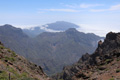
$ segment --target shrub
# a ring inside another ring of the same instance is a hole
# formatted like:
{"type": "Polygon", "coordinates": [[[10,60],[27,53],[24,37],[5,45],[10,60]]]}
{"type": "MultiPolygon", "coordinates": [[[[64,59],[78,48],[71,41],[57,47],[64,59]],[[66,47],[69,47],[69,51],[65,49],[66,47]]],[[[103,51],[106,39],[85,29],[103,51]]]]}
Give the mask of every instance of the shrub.
{"type": "Polygon", "coordinates": [[[117,59],[118,62],[120,59],[117,59]]]}
{"type": "Polygon", "coordinates": [[[5,47],[0,45],[0,49],[4,49],[5,47]]]}
{"type": "Polygon", "coordinates": [[[13,50],[12,52],[12,56],[15,57],[16,55],[16,54],[13,50]]]}
{"type": "Polygon", "coordinates": [[[11,52],[11,50],[9,49],[6,51],[11,52]]]}
{"type": "Polygon", "coordinates": [[[5,57],[5,61],[6,60],[13,62],[16,60],[12,57],[5,57]]]}
{"type": "Polygon", "coordinates": [[[116,73],[119,73],[120,71],[120,69],[118,69],[117,68],[116,73]]]}
{"type": "Polygon", "coordinates": [[[114,60],[110,59],[106,59],[106,63],[108,64],[112,61],[114,60]]]}
{"type": "Polygon", "coordinates": [[[16,55],[16,53],[15,52],[10,50],[11,49],[6,50],[11,53],[12,53],[12,56],[15,57],[16,55]]]}

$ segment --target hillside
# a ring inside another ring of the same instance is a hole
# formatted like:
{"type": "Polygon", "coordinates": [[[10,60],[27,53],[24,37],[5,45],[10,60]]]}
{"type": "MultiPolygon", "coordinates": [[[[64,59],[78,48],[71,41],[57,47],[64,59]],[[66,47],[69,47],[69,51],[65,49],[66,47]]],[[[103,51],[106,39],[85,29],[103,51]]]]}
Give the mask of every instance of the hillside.
{"type": "Polygon", "coordinates": [[[98,47],[94,53],[90,55],[90,54],[87,53],[80,58],[79,61],[71,66],[68,66],[64,67],[63,72],[53,77],[57,79],[55,80],[120,80],[120,33],[113,33],[111,32],[106,35],[106,38],[103,43],[101,40],[98,44],[98,47]]]}
{"type": "Polygon", "coordinates": [[[41,59],[44,59],[45,62],[43,66],[47,67],[46,68],[45,70],[48,74],[49,72],[56,73],[56,70],[60,72],[62,70],[63,66],[68,65],[70,65],[77,61],[78,61],[78,60],[83,54],[83,53],[87,52],[92,53],[96,47],[97,44],[96,44],[98,40],[102,39],[101,38],[93,34],[87,34],[80,32],[79,33],[76,29],[72,28],[65,31],[66,32],[56,33],[43,33],[36,37],[36,41],[39,46],[38,45],[38,50],[35,50],[40,52],[38,53],[43,53],[47,55],[48,56],[41,55],[41,58],[40,59],[38,58],[39,61],[42,61],[39,63],[42,63],[43,60],[39,60],[41,59]]]}
{"type": "Polygon", "coordinates": [[[20,55],[24,56],[24,57],[40,66],[44,69],[47,74],[51,75],[56,73],[62,71],[63,66],[68,65],[70,65],[77,61],[82,55],[84,53],[89,52],[87,53],[92,53],[95,49],[97,45],[97,41],[103,38],[91,33],[86,34],[82,32],[80,32],[73,28],[67,30],[63,32],[59,32],[55,33],[45,32],[39,35],[34,38],[31,38],[24,33],[23,32],[20,28],[16,28],[10,25],[2,25],[4,26],[0,26],[0,39],[3,44],[4,42],[5,47],[7,47],[13,50],[20,55]]]}
{"type": "Polygon", "coordinates": [[[0,80],[8,80],[9,77],[11,80],[50,80],[47,76],[43,71],[41,67],[36,65],[37,64],[34,64],[30,62],[23,57],[18,55],[13,51],[9,49],[4,47],[2,43],[0,41],[0,80]]]}

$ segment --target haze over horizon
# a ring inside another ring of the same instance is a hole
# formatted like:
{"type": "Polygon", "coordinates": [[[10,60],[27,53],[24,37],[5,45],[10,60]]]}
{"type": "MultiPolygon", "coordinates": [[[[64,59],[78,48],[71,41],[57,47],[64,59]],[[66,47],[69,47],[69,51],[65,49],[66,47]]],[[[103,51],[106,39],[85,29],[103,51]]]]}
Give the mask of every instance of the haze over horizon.
{"type": "Polygon", "coordinates": [[[105,34],[111,31],[115,32],[119,32],[120,27],[119,19],[120,21],[120,0],[56,0],[34,0],[2,0],[0,3],[1,7],[0,8],[0,25],[9,24],[14,25],[12,26],[23,28],[30,27],[52,23],[58,21],[65,21],[73,23],[78,25],[81,27],[78,30],[85,32],[91,32],[101,36],[105,36],[105,34]]]}

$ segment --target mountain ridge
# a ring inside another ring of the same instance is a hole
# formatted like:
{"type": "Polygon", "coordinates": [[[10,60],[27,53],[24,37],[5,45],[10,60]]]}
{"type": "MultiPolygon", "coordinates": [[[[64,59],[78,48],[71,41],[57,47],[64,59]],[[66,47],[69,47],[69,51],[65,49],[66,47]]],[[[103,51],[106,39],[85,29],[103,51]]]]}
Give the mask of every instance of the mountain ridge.
{"type": "Polygon", "coordinates": [[[89,54],[87,53],[80,58],[79,61],[74,64],[73,65],[64,67],[63,72],[55,76],[54,75],[55,80],[61,80],[59,79],[68,80],[90,80],[88,79],[93,80],[115,80],[115,79],[119,80],[120,78],[120,66],[119,68],[120,64],[119,65],[120,61],[120,33],[115,33],[111,32],[107,34],[105,39],[104,42],[100,41],[98,43],[98,47],[93,54],[89,54]]]}
{"type": "MultiPolygon", "coordinates": [[[[46,73],[50,75],[51,74],[59,72],[62,70],[63,66],[72,64],[73,63],[77,61],[81,55],[87,51],[88,52],[92,53],[97,45],[97,41],[101,39],[102,37],[97,36],[92,34],[86,34],[82,32],[78,32],[77,30],[73,29],[69,29],[68,31],[62,32],[53,33],[47,32],[43,33],[39,35],[34,38],[32,38],[28,36],[23,36],[26,35],[22,30],[18,31],[20,30],[12,29],[12,30],[8,28],[6,30],[2,29],[5,26],[1,26],[0,29],[0,39],[5,45],[7,47],[13,50],[19,54],[25,57],[29,60],[37,64],[38,65],[42,66],[46,73]],[[4,33],[1,32],[5,31],[4,32],[4,33]],[[8,33],[10,32],[11,34],[8,33]],[[61,58],[62,56],[62,60],[61,58]],[[64,64],[63,62],[64,60],[64,64]],[[12,31],[13,30],[15,31],[12,31]]],[[[13,28],[15,28],[14,26],[13,28]]]]}

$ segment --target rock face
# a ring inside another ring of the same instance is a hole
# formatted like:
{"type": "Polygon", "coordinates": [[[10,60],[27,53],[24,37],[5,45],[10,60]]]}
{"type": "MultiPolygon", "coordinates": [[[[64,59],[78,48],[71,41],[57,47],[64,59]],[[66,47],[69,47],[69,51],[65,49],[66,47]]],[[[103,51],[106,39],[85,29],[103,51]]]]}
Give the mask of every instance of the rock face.
{"type": "Polygon", "coordinates": [[[120,80],[120,33],[115,33],[111,32],[106,35],[106,38],[102,44],[101,40],[98,44],[98,47],[93,54],[90,55],[87,53],[80,58],[79,61],[71,66],[68,66],[64,67],[63,72],[60,74],[56,76],[58,77],[54,76],[54,78],[57,80],[61,79],[66,80],[113,80],[117,79],[115,80],[120,80]]]}
{"type": "Polygon", "coordinates": [[[2,43],[0,41],[0,80],[8,80],[9,77],[11,80],[19,80],[17,79],[22,80],[50,80],[47,76],[43,71],[41,67],[36,65],[37,64],[34,64],[30,62],[23,57],[18,55],[13,51],[12,51],[9,49],[4,47],[2,43]]]}

